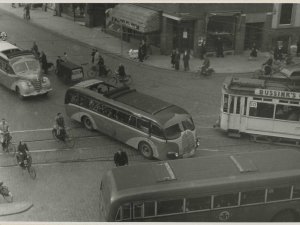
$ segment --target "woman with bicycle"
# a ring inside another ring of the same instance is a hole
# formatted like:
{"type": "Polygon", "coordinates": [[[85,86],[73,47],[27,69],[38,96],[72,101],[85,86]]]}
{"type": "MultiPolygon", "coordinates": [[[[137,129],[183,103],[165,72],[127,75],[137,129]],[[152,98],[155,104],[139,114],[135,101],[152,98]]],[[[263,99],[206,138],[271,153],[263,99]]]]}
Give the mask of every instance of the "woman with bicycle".
{"type": "Polygon", "coordinates": [[[7,121],[3,118],[1,121],[0,126],[0,130],[1,136],[2,148],[4,152],[7,148],[9,142],[11,138],[9,131],[9,126],[7,121]]]}

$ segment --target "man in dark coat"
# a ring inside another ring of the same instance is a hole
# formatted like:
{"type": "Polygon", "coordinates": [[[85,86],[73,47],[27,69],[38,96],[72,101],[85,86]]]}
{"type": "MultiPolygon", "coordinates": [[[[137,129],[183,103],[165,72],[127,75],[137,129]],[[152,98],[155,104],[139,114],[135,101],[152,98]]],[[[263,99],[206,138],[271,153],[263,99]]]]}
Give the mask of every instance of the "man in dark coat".
{"type": "Polygon", "coordinates": [[[204,40],[202,40],[199,47],[199,56],[202,61],[204,58],[203,56],[206,54],[206,41],[204,40]]]}
{"type": "Polygon", "coordinates": [[[223,42],[220,36],[218,36],[216,42],[216,56],[219,57],[224,57],[223,50],[223,42]]]}
{"type": "Polygon", "coordinates": [[[144,56],[143,50],[143,46],[141,42],[138,49],[138,57],[140,62],[143,62],[144,56]]]}
{"type": "Polygon", "coordinates": [[[176,49],[175,58],[175,70],[179,70],[180,64],[180,54],[178,49],[176,49]]]}
{"type": "Polygon", "coordinates": [[[40,60],[42,64],[42,69],[43,69],[45,74],[49,73],[48,72],[48,65],[47,58],[44,52],[42,50],[41,55],[41,56],[40,60]]]}
{"type": "Polygon", "coordinates": [[[126,152],[121,149],[117,151],[114,156],[114,160],[115,164],[117,167],[120,166],[128,165],[128,157],[126,152]]]}
{"type": "Polygon", "coordinates": [[[173,49],[171,55],[171,63],[173,69],[175,66],[175,59],[176,53],[175,49],[173,49]]]}
{"type": "Polygon", "coordinates": [[[187,50],[186,49],[183,56],[184,70],[187,71],[189,70],[189,61],[190,57],[187,50]]]}

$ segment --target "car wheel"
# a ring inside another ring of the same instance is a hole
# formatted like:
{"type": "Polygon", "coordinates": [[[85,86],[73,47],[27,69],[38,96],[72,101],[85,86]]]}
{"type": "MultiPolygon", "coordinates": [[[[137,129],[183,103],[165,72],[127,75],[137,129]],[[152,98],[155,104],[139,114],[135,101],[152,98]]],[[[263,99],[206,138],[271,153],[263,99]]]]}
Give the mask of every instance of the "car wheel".
{"type": "Polygon", "coordinates": [[[94,130],[92,121],[86,116],[85,116],[82,118],[82,122],[85,128],[87,128],[89,130],[94,130]]]}
{"type": "Polygon", "coordinates": [[[16,91],[17,95],[19,98],[19,99],[24,100],[24,97],[21,93],[19,87],[16,87],[16,91]]]}

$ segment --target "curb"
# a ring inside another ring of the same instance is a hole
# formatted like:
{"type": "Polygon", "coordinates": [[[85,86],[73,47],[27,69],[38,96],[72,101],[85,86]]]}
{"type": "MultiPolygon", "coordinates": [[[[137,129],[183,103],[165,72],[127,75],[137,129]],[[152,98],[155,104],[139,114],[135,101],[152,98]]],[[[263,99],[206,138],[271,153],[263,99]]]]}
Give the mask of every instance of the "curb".
{"type": "Polygon", "coordinates": [[[28,210],[32,207],[33,207],[33,203],[25,202],[14,202],[12,203],[4,203],[0,204],[0,217],[3,216],[7,216],[17,214],[24,212],[28,210]]]}
{"type": "MultiPolygon", "coordinates": [[[[180,73],[189,74],[195,74],[199,72],[197,71],[178,71],[171,69],[161,67],[154,65],[142,63],[140,63],[132,59],[126,57],[126,56],[114,54],[104,49],[97,46],[93,46],[78,39],[71,37],[65,35],[57,31],[45,28],[43,25],[33,22],[35,21],[30,20],[29,23],[34,26],[56,35],[58,35],[65,39],[68,39],[81,44],[82,45],[92,49],[92,48],[96,48],[100,50],[103,53],[112,57],[116,59],[122,59],[135,64],[135,65],[139,65],[144,67],[160,69],[161,70],[168,71],[172,71],[178,74],[180,73]]],[[[237,71],[235,72],[215,73],[216,74],[228,75],[235,74],[247,74],[255,72],[253,71],[249,71],[247,72],[243,71],[241,72],[237,71]]],[[[14,13],[10,11],[3,8],[0,8],[0,10],[4,11],[9,14],[16,18],[21,19],[22,19],[22,17],[17,15],[14,13]]]]}

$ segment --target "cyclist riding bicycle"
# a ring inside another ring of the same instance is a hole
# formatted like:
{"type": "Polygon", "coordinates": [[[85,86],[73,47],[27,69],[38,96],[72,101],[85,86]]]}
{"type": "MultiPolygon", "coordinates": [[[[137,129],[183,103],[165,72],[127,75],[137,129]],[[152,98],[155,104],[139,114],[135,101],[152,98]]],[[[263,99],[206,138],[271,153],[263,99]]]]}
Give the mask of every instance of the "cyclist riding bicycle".
{"type": "Polygon", "coordinates": [[[62,139],[62,141],[65,141],[66,132],[65,129],[65,125],[64,118],[61,113],[57,113],[56,117],[55,118],[55,123],[54,128],[56,129],[56,133],[58,137],[62,139]]]}
{"type": "Polygon", "coordinates": [[[124,65],[122,64],[120,64],[118,68],[118,71],[117,72],[120,77],[120,80],[124,80],[126,78],[126,74],[124,65]]]}
{"type": "Polygon", "coordinates": [[[27,144],[21,140],[19,143],[17,150],[18,151],[17,154],[18,164],[24,169],[25,169],[25,165],[24,161],[27,160],[28,160],[28,156],[27,152],[29,152],[29,150],[27,144]]]}
{"type": "Polygon", "coordinates": [[[1,139],[2,147],[3,151],[7,146],[7,145],[11,138],[9,131],[9,126],[7,121],[3,118],[1,121],[0,126],[1,139]]]}

